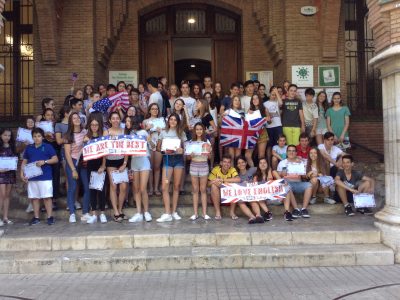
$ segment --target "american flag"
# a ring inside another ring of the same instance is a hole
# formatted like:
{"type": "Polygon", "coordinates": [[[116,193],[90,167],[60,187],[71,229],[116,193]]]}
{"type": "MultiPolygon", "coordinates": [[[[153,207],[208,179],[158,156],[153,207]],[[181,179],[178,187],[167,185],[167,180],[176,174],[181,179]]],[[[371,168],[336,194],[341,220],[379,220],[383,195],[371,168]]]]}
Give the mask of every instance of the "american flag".
{"type": "Polygon", "coordinates": [[[119,92],[109,97],[109,99],[112,103],[111,107],[109,108],[109,112],[115,111],[118,106],[119,106],[125,111],[127,110],[130,105],[128,92],[127,94],[127,92],[125,91],[119,92]]]}
{"type": "Polygon", "coordinates": [[[221,136],[220,140],[221,146],[226,147],[238,148],[243,149],[251,149],[255,148],[259,135],[260,131],[266,122],[266,118],[260,118],[249,121],[239,118],[227,115],[222,118],[221,132],[221,136]]]}

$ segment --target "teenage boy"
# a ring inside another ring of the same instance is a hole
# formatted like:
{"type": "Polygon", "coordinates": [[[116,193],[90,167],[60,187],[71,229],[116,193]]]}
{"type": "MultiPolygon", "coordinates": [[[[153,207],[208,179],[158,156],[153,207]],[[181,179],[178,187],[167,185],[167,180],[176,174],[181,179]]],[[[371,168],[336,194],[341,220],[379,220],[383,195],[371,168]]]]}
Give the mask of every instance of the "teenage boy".
{"type": "Polygon", "coordinates": [[[163,103],[163,110],[161,113],[164,118],[166,118],[171,112],[171,105],[169,101],[168,94],[162,82],[160,80],[158,83],[158,92],[159,90],[161,97],[162,95],[163,103]]]}
{"type": "Polygon", "coordinates": [[[220,116],[224,115],[224,112],[232,107],[231,106],[232,99],[234,96],[238,96],[240,92],[240,84],[236,83],[232,83],[230,87],[230,94],[229,96],[225,96],[222,100],[220,110],[220,116]]]}
{"type": "Polygon", "coordinates": [[[190,89],[189,84],[187,81],[183,81],[181,85],[181,97],[180,97],[184,102],[187,109],[187,112],[189,116],[189,120],[192,119],[195,114],[195,107],[196,101],[194,98],[190,97],[190,89]]]}
{"type": "MultiPolygon", "coordinates": [[[[345,213],[347,216],[351,216],[355,215],[349,202],[353,202],[353,194],[362,193],[366,193],[373,194],[375,186],[375,181],[371,178],[364,175],[359,171],[353,170],[354,164],[352,155],[342,155],[342,169],[338,170],[335,179],[336,189],[341,200],[345,208],[345,213]]],[[[359,208],[356,210],[362,214],[372,214],[372,211],[368,208],[359,208]]]]}
{"type": "Polygon", "coordinates": [[[309,145],[310,139],[309,141],[309,136],[304,132],[300,134],[299,141],[299,145],[296,146],[297,154],[298,157],[302,159],[306,160],[308,159],[308,155],[311,149],[311,148],[309,145]]]}
{"type": "Polygon", "coordinates": [[[324,143],[319,145],[318,146],[318,150],[319,149],[326,162],[330,164],[330,174],[334,179],[335,177],[337,172],[340,165],[340,162],[338,161],[338,157],[344,154],[344,153],[341,149],[336,146],[332,145],[334,144],[334,134],[331,132],[326,132],[324,135],[324,143]]]}
{"type": "Polygon", "coordinates": [[[221,184],[226,183],[240,183],[240,178],[236,169],[231,166],[232,158],[228,155],[224,155],[221,162],[220,166],[217,166],[212,169],[208,177],[208,184],[211,189],[211,199],[214,205],[215,211],[215,219],[218,220],[222,219],[221,214],[220,206],[221,196],[221,191],[220,193],[221,184]]]}
{"type": "Polygon", "coordinates": [[[314,103],[313,99],[315,95],[315,91],[311,88],[307,88],[305,91],[305,95],[306,101],[303,105],[304,118],[305,122],[305,131],[308,136],[312,139],[316,136],[316,132],[319,114],[318,106],[314,103]]]}
{"type": "Polygon", "coordinates": [[[72,98],[70,101],[72,112],[77,112],[79,115],[81,122],[82,126],[86,127],[86,122],[87,120],[86,115],[82,113],[83,105],[83,100],[76,98],[72,98]]]}
{"type": "Polygon", "coordinates": [[[43,143],[44,133],[41,128],[34,128],[32,131],[32,137],[34,141],[34,144],[28,145],[25,150],[20,174],[22,180],[28,184],[27,190],[28,192],[28,198],[31,200],[34,212],[34,216],[29,225],[35,225],[40,223],[39,212],[40,214],[40,199],[43,199],[47,214],[47,224],[52,226],[55,222],[52,213],[52,200],[53,194],[52,171],[51,165],[58,163],[58,159],[55,151],[51,144],[43,143]],[[25,177],[24,170],[26,164],[35,162],[36,166],[41,167],[43,174],[29,179],[25,177]]]}
{"type": "Polygon", "coordinates": [[[155,77],[151,77],[146,79],[147,88],[150,93],[151,93],[148,104],[150,105],[153,103],[159,104],[158,105],[160,111],[158,112],[162,113],[164,110],[164,101],[162,96],[158,89],[158,79],[155,77]]]}
{"type": "Polygon", "coordinates": [[[212,82],[212,78],[209,76],[205,76],[203,80],[204,88],[203,87],[202,92],[203,96],[206,92],[208,92],[212,94],[213,94],[212,82]]]}
{"type": "Polygon", "coordinates": [[[241,97],[241,102],[242,108],[245,113],[247,113],[250,108],[250,105],[251,99],[254,94],[254,83],[252,80],[248,80],[244,82],[245,95],[241,97]]]}
{"type": "Polygon", "coordinates": [[[305,132],[305,127],[303,110],[302,101],[296,98],[297,86],[291,83],[288,88],[287,98],[283,100],[282,109],[282,119],[283,133],[286,137],[288,144],[298,145],[301,132],[305,132]]]}
{"type": "Polygon", "coordinates": [[[296,164],[300,164],[305,163],[297,157],[297,153],[296,146],[292,145],[287,145],[287,159],[282,160],[278,165],[277,170],[279,175],[287,181],[293,193],[303,194],[303,206],[301,210],[295,204],[292,214],[293,218],[298,218],[302,216],[304,218],[308,218],[310,217],[309,213],[307,209],[310,199],[312,195],[312,186],[310,182],[306,182],[302,181],[302,176],[297,174],[292,174],[288,173],[288,165],[292,163],[296,164]]]}

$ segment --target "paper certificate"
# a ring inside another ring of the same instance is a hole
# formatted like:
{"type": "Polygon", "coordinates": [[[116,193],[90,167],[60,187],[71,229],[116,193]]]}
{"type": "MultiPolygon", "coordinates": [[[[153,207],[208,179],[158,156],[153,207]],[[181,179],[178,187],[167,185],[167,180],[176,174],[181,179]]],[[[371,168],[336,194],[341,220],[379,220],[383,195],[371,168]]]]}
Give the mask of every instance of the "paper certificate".
{"type": "Polygon", "coordinates": [[[33,163],[26,164],[24,168],[24,176],[29,179],[39,176],[43,174],[42,168],[37,166],[36,163],[37,162],[31,162],[33,163]]]}
{"type": "Polygon", "coordinates": [[[200,155],[206,155],[210,153],[211,149],[210,144],[206,142],[201,142],[191,141],[185,143],[185,155],[189,155],[193,154],[200,155]]]}
{"type": "Polygon", "coordinates": [[[127,183],[129,182],[128,171],[126,167],[124,170],[125,171],[120,172],[117,170],[112,172],[111,174],[112,180],[114,184],[127,183]]]}
{"type": "Polygon", "coordinates": [[[155,131],[159,128],[160,129],[164,129],[166,126],[164,118],[157,118],[152,120],[151,119],[151,124],[153,125],[151,129],[149,130],[151,131],[155,131]]]}
{"type": "Polygon", "coordinates": [[[253,120],[260,119],[262,118],[260,110],[258,110],[254,111],[254,112],[250,114],[251,113],[247,113],[245,116],[245,120],[249,122],[253,120]]]}
{"type": "Polygon", "coordinates": [[[363,208],[372,207],[376,207],[375,199],[373,194],[364,193],[361,193],[357,194],[353,194],[354,206],[357,208],[363,208]]]}
{"type": "Polygon", "coordinates": [[[16,136],[16,141],[23,142],[29,142],[27,143],[32,144],[34,143],[31,132],[32,132],[31,130],[23,128],[18,128],[17,137],[16,136]]]}
{"type": "Polygon", "coordinates": [[[0,170],[17,170],[18,161],[18,157],[0,157],[0,170]]]}
{"type": "Polygon", "coordinates": [[[318,176],[318,179],[322,188],[324,188],[329,187],[334,185],[334,181],[333,177],[329,176],[318,176]]]}
{"type": "Polygon", "coordinates": [[[298,163],[288,162],[287,167],[287,174],[292,175],[306,175],[306,167],[304,163],[302,162],[298,163]]]}
{"type": "Polygon", "coordinates": [[[162,140],[161,151],[164,151],[171,150],[175,151],[179,148],[181,147],[181,140],[178,138],[165,138],[162,140]]]}
{"type": "Polygon", "coordinates": [[[89,187],[91,189],[93,189],[101,191],[103,190],[105,179],[106,173],[104,172],[101,173],[95,172],[92,171],[91,173],[89,187]]]}
{"type": "Polygon", "coordinates": [[[49,121],[41,121],[36,124],[36,127],[40,128],[46,133],[54,133],[54,130],[53,123],[49,121]]]}

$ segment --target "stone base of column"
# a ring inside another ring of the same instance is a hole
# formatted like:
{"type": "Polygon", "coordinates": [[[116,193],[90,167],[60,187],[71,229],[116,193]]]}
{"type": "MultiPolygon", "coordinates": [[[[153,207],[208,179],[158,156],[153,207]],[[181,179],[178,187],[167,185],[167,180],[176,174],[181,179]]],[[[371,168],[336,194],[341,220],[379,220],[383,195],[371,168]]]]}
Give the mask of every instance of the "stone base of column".
{"type": "Polygon", "coordinates": [[[385,206],[385,208],[375,214],[376,221],[374,222],[375,226],[381,230],[381,242],[386,245],[390,247],[394,250],[395,254],[395,262],[400,264],[400,209],[393,207],[389,206],[385,206]]]}

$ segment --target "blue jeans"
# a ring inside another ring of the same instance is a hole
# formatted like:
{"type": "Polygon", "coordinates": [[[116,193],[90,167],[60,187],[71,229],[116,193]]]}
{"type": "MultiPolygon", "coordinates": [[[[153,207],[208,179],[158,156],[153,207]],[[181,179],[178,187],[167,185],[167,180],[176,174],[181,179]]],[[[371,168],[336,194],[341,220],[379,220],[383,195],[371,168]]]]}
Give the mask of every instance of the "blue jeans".
{"type": "MultiPolygon", "coordinates": [[[[72,175],[72,171],[68,163],[66,165],[66,169],[68,184],[67,199],[67,203],[70,213],[71,214],[75,213],[75,198],[77,185],[78,181],[74,179],[72,175]]],[[[77,169],[79,176],[80,181],[81,180],[84,189],[83,200],[83,215],[89,212],[90,197],[89,184],[87,174],[87,170],[88,169],[84,168],[77,169]]],[[[76,160],[72,159],[74,165],[76,165],[76,160]]]]}

